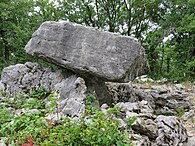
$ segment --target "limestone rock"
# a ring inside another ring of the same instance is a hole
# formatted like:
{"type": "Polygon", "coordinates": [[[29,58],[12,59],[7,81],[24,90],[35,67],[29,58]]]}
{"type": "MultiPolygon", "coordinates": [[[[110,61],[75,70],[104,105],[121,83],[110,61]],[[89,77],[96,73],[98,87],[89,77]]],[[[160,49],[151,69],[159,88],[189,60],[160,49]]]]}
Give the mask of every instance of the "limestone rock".
{"type": "Polygon", "coordinates": [[[2,82],[1,80],[0,83],[0,90],[4,90],[5,88],[3,83],[2,82]]]}
{"type": "Polygon", "coordinates": [[[191,109],[190,111],[186,112],[185,113],[181,118],[185,121],[189,119],[190,118],[195,116],[195,109],[191,109]]]}
{"type": "MultiPolygon", "coordinates": [[[[26,62],[28,63],[23,64],[19,64],[12,66],[10,66],[4,69],[2,75],[2,83],[4,83],[5,87],[5,91],[6,93],[14,95],[23,94],[26,96],[28,96],[30,90],[36,89],[37,87],[41,87],[41,86],[45,88],[50,92],[51,91],[58,91],[59,93],[58,111],[62,117],[65,116],[71,116],[69,117],[79,116],[84,110],[84,100],[86,95],[85,94],[87,90],[87,88],[83,79],[69,72],[66,72],[66,70],[58,70],[55,72],[53,72],[47,68],[42,68],[36,63],[26,62]]],[[[49,103],[46,98],[45,102],[49,104],[49,103]]],[[[49,117],[52,118],[51,114],[49,117]]],[[[54,113],[54,117],[56,116],[54,113]]]]}
{"type": "Polygon", "coordinates": [[[194,146],[195,142],[195,136],[191,137],[190,137],[188,141],[187,146],[194,146]]]}
{"type": "Polygon", "coordinates": [[[78,116],[80,116],[83,111],[84,113],[85,107],[84,103],[86,88],[85,83],[83,79],[79,77],[74,76],[70,76],[70,77],[64,80],[60,83],[56,85],[56,89],[58,89],[60,93],[60,101],[58,105],[58,108],[63,115],[67,115],[71,117],[78,116]]]}
{"type": "Polygon", "coordinates": [[[149,119],[138,118],[138,120],[132,124],[132,129],[137,132],[143,135],[149,136],[147,137],[151,140],[155,140],[157,136],[157,129],[158,131],[157,127],[158,129],[157,125],[153,120],[149,119]]]}
{"type": "Polygon", "coordinates": [[[69,22],[62,21],[60,22],[49,21],[43,23],[34,33],[31,39],[28,43],[25,48],[27,53],[57,64],[63,67],[71,70],[80,75],[85,76],[85,78],[90,78],[90,76],[95,76],[104,80],[109,81],[124,82],[132,80],[137,76],[145,73],[147,69],[146,60],[145,56],[144,49],[137,40],[131,37],[118,35],[108,32],[104,32],[97,29],[76,24],[69,22]]]}
{"type": "Polygon", "coordinates": [[[53,72],[49,69],[48,68],[44,69],[42,68],[36,63],[34,63],[28,62],[24,64],[20,64],[12,65],[3,69],[2,76],[1,75],[2,82],[5,86],[5,92],[9,94],[16,95],[20,94],[18,93],[24,94],[28,94],[30,90],[35,89],[38,87],[42,86],[48,90],[49,91],[54,90],[54,86],[58,83],[62,81],[65,77],[61,69],[56,72],[53,72]]]}
{"type": "Polygon", "coordinates": [[[135,94],[135,93],[129,83],[119,83],[107,82],[106,85],[108,87],[109,91],[113,98],[115,103],[122,102],[134,102],[138,101],[138,99],[135,94]]]}
{"type": "Polygon", "coordinates": [[[158,145],[161,146],[161,145],[174,146],[178,146],[186,143],[188,139],[187,135],[186,130],[183,126],[181,121],[174,116],[166,116],[160,115],[156,118],[155,122],[157,123],[158,127],[158,136],[155,141],[157,146],[158,145]]]}
{"type": "Polygon", "coordinates": [[[136,146],[152,146],[152,143],[147,136],[143,136],[142,134],[142,136],[138,134],[131,134],[132,144],[136,146]]]}

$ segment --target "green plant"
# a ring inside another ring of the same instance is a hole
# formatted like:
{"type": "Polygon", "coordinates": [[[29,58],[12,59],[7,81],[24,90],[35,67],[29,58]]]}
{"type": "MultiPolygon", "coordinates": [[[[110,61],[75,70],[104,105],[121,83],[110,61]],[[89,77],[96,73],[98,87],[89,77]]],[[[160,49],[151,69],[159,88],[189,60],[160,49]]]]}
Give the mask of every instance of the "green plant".
{"type": "Polygon", "coordinates": [[[9,104],[13,107],[17,109],[23,108],[22,107],[26,102],[26,98],[22,95],[24,94],[20,94],[16,96],[15,96],[12,98],[11,96],[7,96],[7,98],[8,104],[9,104]]]}
{"type": "Polygon", "coordinates": [[[45,102],[43,100],[35,98],[30,98],[26,100],[26,102],[21,105],[21,108],[30,109],[45,109],[45,102]]]}
{"type": "Polygon", "coordinates": [[[2,90],[4,89],[0,89],[0,96],[5,97],[6,97],[6,93],[2,90]]]}
{"type": "MultiPolygon", "coordinates": [[[[7,123],[11,122],[12,118],[13,118],[13,114],[12,114],[10,109],[7,109],[4,105],[0,104],[0,110],[1,108],[0,113],[0,129],[2,129],[2,125],[5,123],[7,123]]],[[[2,133],[0,131],[0,137],[2,137],[2,133]]]]}
{"type": "Polygon", "coordinates": [[[185,110],[184,107],[180,107],[176,108],[177,115],[180,117],[184,115],[185,114],[185,110]]]}
{"type": "MultiPolygon", "coordinates": [[[[122,130],[118,127],[120,127],[120,123],[117,119],[113,119],[112,116],[106,115],[103,112],[96,108],[92,108],[93,106],[93,102],[97,99],[93,96],[87,97],[86,100],[86,111],[83,115],[79,120],[72,120],[65,118],[56,123],[51,120],[46,120],[45,117],[49,112],[51,112],[57,108],[58,94],[57,92],[53,92],[47,97],[50,103],[42,109],[35,113],[30,113],[26,112],[19,115],[13,115],[7,107],[0,104],[0,106],[3,110],[0,111],[0,137],[5,137],[4,141],[6,145],[13,143],[16,145],[20,145],[24,146],[29,145],[42,145],[40,146],[48,145],[57,145],[61,146],[65,145],[72,146],[90,146],[92,145],[97,146],[101,145],[108,146],[114,145],[119,146],[127,146],[131,145],[128,132],[124,129],[122,130]]],[[[38,108],[41,106],[34,104],[41,101],[41,99],[31,98],[25,102],[20,102],[20,107],[38,108]]],[[[120,111],[118,107],[114,107],[109,110],[109,114],[116,114],[120,111]]]]}
{"type": "Polygon", "coordinates": [[[49,92],[43,87],[39,87],[34,90],[31,90],[29,94],[30,97],[33,98],[42,99],[46,98],[49,94],[49,92]]]}
{"type": "Polygon", "coordinates": [[[128,128],[130,128],[133,123],[138,119],[136,118],[138,117],[134,116],[130,118],[129,118],[126,123],[128,128]]]}
{"type": "Polygon", "coordinates": [[[114,108],[110,108],[107,110],[108,114],[112,114],[116,115],[120,112],[120,108],[117,106],[112,107],[114,108]]]}
{"type": "Polygon", "coordinates": [[[86,95],[85,102],[85,108],[87,113],[87,111],[91,112],[95,111],[99,105],[98,106],[98,102],[95,96],[91,95],[87,96],[86,95]]]}

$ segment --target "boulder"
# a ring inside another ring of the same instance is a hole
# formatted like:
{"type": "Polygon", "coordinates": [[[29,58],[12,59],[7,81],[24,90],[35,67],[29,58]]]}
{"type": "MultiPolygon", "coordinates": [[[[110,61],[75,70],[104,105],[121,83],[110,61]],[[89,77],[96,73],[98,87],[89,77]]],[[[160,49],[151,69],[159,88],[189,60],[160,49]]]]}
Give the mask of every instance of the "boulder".
{"type": "Polygon", "coordinates": [[[65,75],[62,70],[59,70],[55,72],[53,72],[48,68],[43,69],[36,63],[28,62],[24,64],[20,64],[12,65],[3,69],[1,77],[3,83],[5,87],[5,92],[9,94],[16,95],[20,93],[26,95],[24,94],[28,94],[30,90],[35,89],[38,87],[42,87],[41,86],[45,88],[49,91],[51,91],[55,89],[54,86],[58,83],[59,83],[65,78],[67,78],[65,76],[69,76],[68,73],[65,75]]]}
{"type": "Polygon", "coordinates": [[[178,146],[186,144],[188,140],[187,132],[185,128],[183,127],[183,123],[177,117],[173,116],[166,116],[160,115],[156,118],[155,122],[157,123],[158,127],[158,136],[155,141],[155,144],[161,146],[161,145],[165,145],[170,146],[168,145],[174,146],[178,146]]]}
{"type": "MultiPolygon", "coordinates": [[[[68,71],[58,69],[57,71],[53,72],[48,68],[44,68],[40,67],[37,63],[27,62],[28,63],[14,65],[4,68],[4,69],[1,76],[2,82],[5,87],[5,92],[9,94],[14,95],[22,94],[28,97],[29,91],[30,91],[39,87],[43,87],[47,89],[48,92],[55,91],[59,92],[59,99],[57,111],[61,117],[68,116],[72,117],[76,116],[80,116],[80,115],[84,110],[84,100],[86,95],[85,94],[87,90],[86,89],[85,81],[83,79],[68,71]]],[[[47,99],[45,99],[45,102],[47,102],[47,99]]],[[[0,101],[4,100],[2,98],[0,101]]]]}
{"type": "Polygon", "coordinates": [[[62,114],[63,115],[67,115],[71,117],[77,116],[81,116],[81,113],[83,113],[85,109],[84,101],[85,97],[86,87],[84,80],[82,78],[75,76],[71,76],[66,79],[65,79],[61,82],[57,84],[56,84],[55,88],[59,90],[60,95],[59,96],[60,101],[58,105],[58,109],[62,114]]]}
{"type": "MultiPolygon", "coordinates": [[[[85,83],[83,79],[74,75],[71,76],[62,80],[63,81],[55,85],[55,89],[59,91],[59,99],[57,110],[52,113],[51,113],[48,115],[47,115],[46,119],[51,119],[49,120],[57,121],[64,117],[68,117],[67,116],[71,118],[80,117],[84,111],[85,110],[85,106],[84,102],[85,98],[86,87],[85,83]]],[[[48,103],[47,106],[50,106],[50,103],[48,103]]]]}
{"type": "Polygon", "coordinates": [[[138,41],[131,37],[114,34],[109,32],[105,32],[89,27],[69,22],[64,21],[58,22],[50,21],[46,21],[33,33],[32,37],[28,43],[25,48],[27,53],[38,57],[46,60],[49,62],[54,63],[62,67],[70,70],[74,72],[78,75],[84,78],[87,88],[87,94],[93,94],[95,90],[95,92],[99,101],[101,106],[104,102],[112,105],[113,101],[111,96],[105,84],[105,81],[122,82],[126,82],[130,81],[134,79],[138,76],[146,73],[147,69],[146,57],[144,49],[138,41]]]}
{"type": "Polygon", "coordinates": [[[138,118],[132,125],[131,127],[134,131],[138,132],[143,135],[148,136],[148,137],[151,141],[156,139],[157,135],[158,128],[156,123],[151,119],[138,118]]]}
{"type": "Polygon", "coordinates": [[[63,67],[71,70],[78,74],[83,76],[86,78],[90,78],[91,76],[95,76],[103,80],[108,81],[125,82],[133,80],[137,76],[146,73],[146,59],[144,49],[137,40],[131,37],[114,34],[109,32],[105,32],[92,28],[69,22],[62,21],[60,22],[49,21],[44,23],[33,33],[32,37],[28,43],[25,48],[27,53],[41,58],[59,65],[63,67]]]}

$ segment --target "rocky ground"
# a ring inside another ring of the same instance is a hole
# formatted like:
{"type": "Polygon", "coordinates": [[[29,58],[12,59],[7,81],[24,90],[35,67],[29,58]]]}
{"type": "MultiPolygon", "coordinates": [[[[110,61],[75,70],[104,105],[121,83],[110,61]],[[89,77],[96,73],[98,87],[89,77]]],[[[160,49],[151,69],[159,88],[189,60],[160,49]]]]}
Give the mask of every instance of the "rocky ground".
{"type": "MultiPolygon", "coordinates": [[[[176,83],[174,84],[170,83],[166,83],[166,80],[159,81],[155,82],[153,80],[145,78],[140,79],[140,77],[137,81],[132,83],[132,86],[138,89],[143,89],[147,92],[151,92],[152,89],[166,93],[171,92],[179,93],[181,96],[186,97],[187,95],[187,101],[182,104],[184,105],[189,105],[189,106],[185,111],[184,113],[181,113],[181,115],[178,115],[178,119],[179,117],[183,122],[184,126],[187,130],[188,140],[187,146],[195,146],[195,84],[190,82],[182,83],[183,84],[176,83]]],[[[182,105],[175,103],[175,106],[178,107],[182,105]]]]}
{"type": "MultiPolygon", "coordinates": [[[[115,103],[120,109],[120,111],[116,117],[121,123],[121,128],[126,128],[128,119],[134,116],[138,118],[132,126],[132,130],[130,131],[131,139],[137,146],[178,146],[195,146],[195,83],[167,83],[166,80],[154,81],[144,76],[143,76],[130,83],[117,83],[107,82],[106,85],[111,96],[112,96],[115,103]]],[[[0,83],[0,88],[4,88],[7,93],[14,95],[18,93],[23,93],[28,100],[28,92],[35,88],[43,86],[50,91],[58,91],[60,100],[58,104],[58,108],[60,112],[56,120],[60,120],[58,118],[67,117],[67,116],[74,119],[79,117],[85,108],[84,101],[87,90],[86,82],[80,77],[74,74],[67,73],[60,71],[53,72],[50,70],[41,68],[38,64],[28,62],[24,65],[20,64],[6,68],[3,73],[1,78],[4,85],[0,83]]],[[[106,113],[109,106],[103,103],[101,110],[106,113]]],[[[55,119],[56,114],[47,116],[46,118],[55,119]]],[[[14,112],[16,114],[21,112],[20,109],[14,112]]],[[[3,102],[3,98],[1,98],[0,102],[3,102]]]]}

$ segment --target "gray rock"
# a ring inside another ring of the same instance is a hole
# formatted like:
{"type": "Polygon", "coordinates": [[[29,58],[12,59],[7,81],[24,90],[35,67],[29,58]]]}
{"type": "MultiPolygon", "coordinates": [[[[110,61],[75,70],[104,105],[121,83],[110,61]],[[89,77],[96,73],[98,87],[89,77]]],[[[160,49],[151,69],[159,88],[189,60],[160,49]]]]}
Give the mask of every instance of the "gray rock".
{"type": "Polygon", "coordinates": [[[143,100],[139,102],[139,106],[140,110],[138,110],[142,113],[149,114],[153,114],[154,111],[148,102],[148,101],[143,100]]]}
{"type": "Polygon", "coordinates": [[[138,77],[137,77],[135,81],[139,83],[146,82],[154,82],[154,80],[150,78],[149,79],[147,75],[143,75],[138,77]]]}
{"type": "Polygon", "coordinates": [[[164,111],[160,114],[164,114],[169,111],[170,111],[174,113],[178,108],[189,109],[191,106],[190,99],[187,94],[180,93],[176,93],[175,91],[165,93],[165,92],[162,94],[161,95],[159,90],[159,93],[151,93],[151,94],[154,98],[156,109],[161,109],[159,110],[164,111]]]}
{"type": "Polygon", "coordinates": [[[70,77],[60,83],[56,85],[56,87],[59,91],[61,93],[60,97],[60,101],[58,107],[59,111],[64,115],[66,115],[72,117],[76,116],[80,116],[83,111],[84,113],[85,107],[84,103],[86,88],[85,83],[83,79],[75,76],[70,76],[70,77]]]}
{"type": "Polygon", "coordinates": [[[195,146],[195,136],[191,137],[190,137],[188,141],[187,146],[195,146]]]}
{"type": "Polygon", "coordinates": [[[121,102],[119,103],[117,103],[116,106],[118,106],[121,110],[122,111],[127,112],[125,111],[130,111],[130,112],[134,111],[134,112],[139,110],[138,103],[124,102],[126,103],[121,102]]]}
{"type": "Polygon", "coordinates": [[[178,89],[184,89],[185,87],[181,84],[175,84],[175,87],[178,89]]]}
{"type": "Polygon", "coordinates": [[[166,105],[167,107],[171,109],[175,109],[180,108],[189,109],[190,105],[190,103],[185,101],[186,100],[179,101],[172,99],[174,100],[168,100],[167,104],[166,105]]]}
{"type": "Polygon", "coordinates": [[[140,113],[151,114],[154,112],[152,108],[148,103],[147,101],[141,100],[143,101],[133,103],[129,102],[120,102],[115,105],[118,106],[121,110],[121,111],[125,112],[129,111],[130,112],[140,113]]]}
{"type": "Polygon", "coordinates": [[[136,122],[133,123],[132,126],[131,126],[133,130],[141,134],[141,135],[145,135],[148,136],[148,137],[151,141],[156,139],[157,135],[158,128],[157,125],[153,120],[149,119],[138,118],[136,121],[136,122]]]}
{"type": "Polygon", "coordinates": [[[89,75],[96,76],[104,80],[109,81],[117,81],[124,82],[132,80],[137,76],[145,73],[147,69],[146,64],[146,59],[143,47],[135,39],[131,37],[118,35],[108,32],[104,32],[96,29],[65,21],[59,22],[47,21],[49,22],[44,22],[32,36],[31,40],[28,43],[25,48],[27,53],[32,55],[37,56],[50,62],[53,62],[61,66],[71,70],[75,72],[88,78],[89,75]]]}
{"type": "Polygon", "coordinates": [[[44,69],[42,68],[36,63],[26,62],[28,63],[22,64],[12,65],[3,69],[2,76],[1,75],[2,82],[5,86],[5,92],[9,94],[17,95],[21,93],[22,94],[28,94],[30,90],[35,89],[42,86],[48,90],[49,91],[50,91],[54,90],[54,86],[58,83],[62,81],[62,79],[67,78],[65,77],[70,75],[68,73],[66,74],[61,70],[59,70],[55,72],[53,72],[49,69],[48,68],[44,69]]]}
{"type": "Polygon", "coordinates": [[[187,143],[188,138],[186,129],[183,127],[182,123],[179,119],[174,116],[164,116],[160,115],[156,118],[155,122],[157,123],[158,129],[158,136],[155,141],[155,144],[161,146],[161,145],[174,146],[179,146],[179,145],[187,143]]]}
{"type": "Polygon", "coordinates": [[[5,88],[3,83],[2,82],[1,80],[0,83],[0,90],[4,91],[5,88]]]}
{"type": "Polygon", "coordinates": [[[48,120],[52,120],[54,122],[59,122],[59,120],[60,120],[65,117],[64,116],[62,113],[51,113],[47,115],[46,115],[45,119],[48,120]]]}
{"type": "Polygon", "coordinates": [[[37,113],[40,111],[36,109],[26,110],[28,109],[16,109],[18,110],[14,110],[11,112],[15,115],[20,115],[26,113],[33,113],[31,114],[37,113]]]}
{"type": "Polygon", "coordinates": [[[165,97],[167,100],[171,100],[175,99],[176,100],[181,100],[179,101],[184,100],[185,100],[185,98],[189,95],[181,93],[173,91],[174,92],[171,92],[165,95],[165,97]]]}
{"type": "Polygon", "coordinates": [[[187,112],[185,112],[185,113],[181,118],[185,121],[189,119],[190,118],[195,116],[195,109],[193,109],[187,112]]]}
{"type": "Polygon", "coordinates": [[[176,110],[168,108],[169,107],[164,106],[164,107],[156,109],[156,111],[155,109],[156,114],[160,115],[158,114],[164,115],[168,115],[166,116],[170,115],[169,116],[173,115],[177,115],[177,114],[176,110]]]}
{"type": "MultiPolygon", "coordinates": [[[[10,66],[4,69],[2,75],[2,81],[5,85],[5,92],[6,92],[13,95],[24,94],[28,97],[29,91],[41,86],[45,88],[50,92],[51,91],[58,91],[59,93],[58,112],[63,116],[67,116],[67,115],[71,117],[78,116],[84,111],[84,100],[86,95],[85,94],[87,90],[85,83],[85,81],[81,78],[65,70],[58,70],[55,72],[53,72],[47,68],[46,69],[42,68],[37,64],[35,63],[28,62],[24,64],[18,64],[14,66],[10,66]]],[[[45,101],[48,105],[50,104],[46,99],[45,101]]]]}
{"type": "Polygon", "coordinates": [[[107,82],[106,85],[108,87],[109,91],[113,98],[115,103],[122,102],[135,102],[139,101],[139,97],[137,96],[135,91],[133,87],[129,84],[131,83],[119,83],[107,82]]]}
{"type": "Polygon", "coordinates": [[[142,134],[142,136],[138,134],[131,134],[131,137],[133,146],[135,145],[136,146],[151,146],[152,144],[152,143],[147,136],[143,136],[142,134]]]}
{"type": "Polygon", "coordinates": [[[125,118],[128,119],[134,117],[134,116],[137,117],[140,115],[134,112],[131,112],[127,111],[125,112],[126,116],[125,118]]]}

